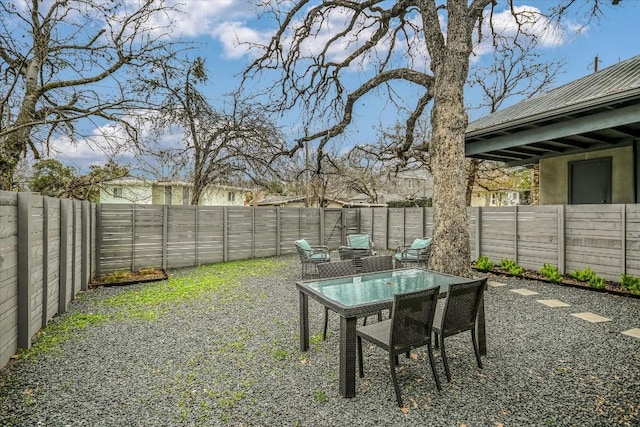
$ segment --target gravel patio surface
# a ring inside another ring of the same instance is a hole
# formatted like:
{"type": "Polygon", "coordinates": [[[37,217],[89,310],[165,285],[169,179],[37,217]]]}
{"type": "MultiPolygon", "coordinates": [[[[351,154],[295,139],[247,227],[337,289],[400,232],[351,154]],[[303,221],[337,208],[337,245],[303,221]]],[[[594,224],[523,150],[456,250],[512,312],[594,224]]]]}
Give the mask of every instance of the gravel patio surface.
{"type": "MultiPolygon", "coordinates": [[[[640,339],[621,333],[640,326],[640,300],[528,280],[498,279],[507,286],[489,288],[485,295],[488,355],[483,357],[484,369],[477,369],[468,332],[447,339],[447,352],[454,381],[447,383],[439,350],[434,352],[443,390],[437,393],[425,353],[417,350],[410,360],[400,357],[402,368],[398,374],[406,408],[397,408],[384,351],[376,347],[365,347],[365,379],[356,378],[357,397],[345,400],[338,394],[338,316],[332,313],[328,340],[321,341],[323,307],[310,300],[311,351],[299,352],[298,295],[294,284],[300,273],[298,257],[285,256],[283,265],[273,275],[243,278],[242,285],[226,292],[212,292],[199,299],[178,304],[156,319],[123,318],[88,327],[53,351],[42,353],[34,360],[22,360],[4,371],[0,395],[0,426],[13,426],[457,426],[640,426],[640,339]],[[589,312],[611,320],[592,324],[572,314],[589,312]],[[537,301],[557,299],[571,306],[551,308],[537,301]],[[528,296],[512,292],[518,288],[538,292],[528,296]]],[[[62,317],[80,313],[107,313],[111,309],[100,302],[125,291],[154,285],[147,284],[95,289],[82,294],[62,317]]],[[[187,269],[168,273],[186,275],[187,269]]]]}

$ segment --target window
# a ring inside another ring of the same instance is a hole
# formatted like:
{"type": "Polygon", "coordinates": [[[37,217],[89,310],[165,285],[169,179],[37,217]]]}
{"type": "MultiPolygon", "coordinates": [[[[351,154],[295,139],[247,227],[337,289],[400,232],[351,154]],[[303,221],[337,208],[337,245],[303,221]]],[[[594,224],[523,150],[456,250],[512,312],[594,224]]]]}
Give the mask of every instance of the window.
{"type": "Polygon", "coordinates": [[[233,192],[228,192],[228,201],[230,202],[234,202],[235,200],[235,193],[233,192]]]}
{"type": "Polygon", "coordinates": [[[116,198],[122,198],[123,196],[123,188],[121,187],[115,187],[113,190],[113,197],[116,198]]]}

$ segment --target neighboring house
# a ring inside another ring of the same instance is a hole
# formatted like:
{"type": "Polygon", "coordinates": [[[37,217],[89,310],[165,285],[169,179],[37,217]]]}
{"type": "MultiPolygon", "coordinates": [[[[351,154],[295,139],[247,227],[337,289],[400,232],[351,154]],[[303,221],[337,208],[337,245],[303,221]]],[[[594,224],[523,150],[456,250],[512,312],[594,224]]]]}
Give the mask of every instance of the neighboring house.
{"type": "Polygon", "coordinates": [[[638,203],[640,198],[640,57],[639,55],[550,91],[489,115],[469,124],[466,134],[466,156],[503,162],[508,166],[539,164],[539,204],[628,203],[638,203]]]}
{"type": "Polygon", "coordinates": [[[401,171],[395,176],[390,176],[384,186],[384,196],[383,201],[387,202],[394,201],[399,201],[425,199],[430,199],[433,195],[433,180],[431,175],[426,168],[401,171]]]}
{"type": "Polygon", "coordinates": [[[507,206],[526,205],[530,204],[530,195],[529,191],[515,191],[493,190],[475,189],[472,194],[470,206],[474,207],[497,206],[507,206]]]}
{"type": "Polygon", "coordinates": [[[507,206],[526,205],[531,204],[531,195],[529,190],[531,181],[531,170],[525,168],[509,169],[498,169],[488,168],[483,171],[477,179],[471,194],[470,206],[474,207],[495,206],[507,206]]]}
{"type": "Polygon", "coordinates": [[[431,199],[433,195],[433,180],[431,175],[426,168],[402,171],[395,175],[388,176],[380,185],[376,192],[378,203],[374,203],[372,197],[365,194],[357,194],[350,197],[345,197],[352,205],[381,206],[385,206],[389,202],[407,201],[424,200],[431,199]]]}
{"type": "MultiPolygon", "coordinates": [[[[190,205],[192,184],[184,182],[170,181],[150,181],[134,179],[125,179],[123,180],[116,180],[103,184],[100,193],[100,203],[125,203],[167,205],[190,205]]],[[[252,190],[239,187],[216,185],[212,185],[207,187],[200,198],[200,205],[208,205],[243,206],[245,202],[245,194],[252,190]]]]}

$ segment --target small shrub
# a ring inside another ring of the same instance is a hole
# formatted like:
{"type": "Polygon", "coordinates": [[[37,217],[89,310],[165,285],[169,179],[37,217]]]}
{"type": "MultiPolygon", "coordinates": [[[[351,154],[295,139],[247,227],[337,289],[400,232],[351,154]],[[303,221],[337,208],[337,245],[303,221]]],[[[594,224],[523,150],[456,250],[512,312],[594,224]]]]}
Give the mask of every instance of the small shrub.
{"type": "Polygon", "coordinates": [[[500,264],[501,268],[507,271],[511,274],[517,276],[521,276],[524,272],[524,268],[515,263],[515,261],[510,259],[501,259],[500,264]]]}
{"type": "Polygon", "coordinates": [[[605,279],[596,275],[595,275],[589,279],[589,285],[594,288],[599,289],[603,289],[606,287],[606,283],[605,279]]]}
{"type": "Polygon", "coordinates": [[[591,277],[595,276],[595,273],[589,268],[591,267],[587,267],[583,270],[577,270],[572,273],[570,273],[570,276],[578,280],[583,282],[587,282],[589,281],[591,277]]]}
{"type": "Polygon", "coordinates": [[[563,282],[563,277],[558,271],[557,267],[550,264],[546,263],[540,268],[540,273],[548,280],[554,282],[559,283],[563,282]]]}
{"type": "Polygon", "coordinates": [[[493,263],[488,257],[484,256],[477,258],[476,264],[476,268],[479,270],[486,271],[492,269],[494,264],[493,263]]]}
{"type": "Polygon", "coordinates": [[[632,293],[640,295],[640,277],[635,277],[630,275],[622,274],[621,277],[621,286],[627,289],[632,293]]]}
{"type": "Polygon", "coordinates": [[[587,266],[584,270],[578,270],[570,274],[570,276],[580,281],[584,282],[588,282],[590,286],[599,289],[604,289],[606,286],[606,282],[604,278],[600,277],[587,266]]]}
{"type": "Polygon", "coordinates": [[[500,267],[505,270],[509,270],[514,266],[516,265],[515,261],[511,259],[501,259],[500,262],[500,267]]]}

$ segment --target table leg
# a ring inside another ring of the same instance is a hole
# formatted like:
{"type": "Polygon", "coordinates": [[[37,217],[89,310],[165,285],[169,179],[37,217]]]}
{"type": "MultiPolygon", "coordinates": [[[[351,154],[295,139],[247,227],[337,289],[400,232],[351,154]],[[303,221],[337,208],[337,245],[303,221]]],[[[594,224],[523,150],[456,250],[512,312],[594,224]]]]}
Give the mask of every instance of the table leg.
{"type": "Polygon", "coordinates": [[[487,354],[486,343],[486,335],[485,318],[484,297],[484,293],[483,291],[479,304],[476,322],[476,332],[480,354],[484,356],[487,354]]]}
{"type": "Polygon", "coordinates": [[[341,316],[340,319],[340,370],[339,374],[340,388],[340,395],[347,398],[355,397],[356,367],[356,327],[357,317],[345,318],[341,316]]]}
{"type": "Polygon", "coordinates": [[[308,295],[302,292],[299,292],[299,299],[300,311],[299,315],[300,333],[300,351],[307,351],[309,348],[309,331],[308,308],[308,295]]]}

